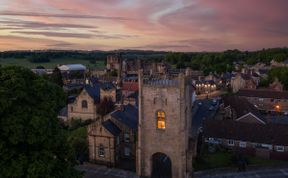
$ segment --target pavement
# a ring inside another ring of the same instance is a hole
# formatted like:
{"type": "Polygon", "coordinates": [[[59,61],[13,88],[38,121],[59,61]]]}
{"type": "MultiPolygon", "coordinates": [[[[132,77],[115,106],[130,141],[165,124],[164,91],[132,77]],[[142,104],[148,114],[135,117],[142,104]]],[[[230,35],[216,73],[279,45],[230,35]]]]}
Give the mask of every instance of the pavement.
{"type": "Polygon", "coordinates": [[[126,171],[121,169],[113,168],[108,168],[105,166],[96,165],[87,163],[83,164],[76,167],[77,170],[85,172],[84,177],[85,178],[139,178],[136,174],[135,172],[126,171]]]}
{"type": "Polygon", "coordinates": [[[242,172],[220,172],[206,171],[202,172],[198,172],[194,173],[195,178],[288,178],[288,168],[275,168],[271,169],[262,169],[252,171],[242,172]]]}

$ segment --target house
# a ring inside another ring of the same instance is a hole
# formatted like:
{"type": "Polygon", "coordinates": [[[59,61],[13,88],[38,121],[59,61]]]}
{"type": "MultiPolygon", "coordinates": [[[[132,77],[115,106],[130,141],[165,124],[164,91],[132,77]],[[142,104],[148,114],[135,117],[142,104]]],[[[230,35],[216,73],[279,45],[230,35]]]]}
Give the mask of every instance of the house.
{"type": "Polygon", "coordinates": [[[120,70],[120,68],[122,64],[122,60],[120,56],[118,55],[109,55],[108,57],[107,55],[106,64],[106,70],[108,71],[112,71],[116,70],[116,71],[120,70]]]}
{"type": "Polygon", "coordinates": [[[98,120],[90,125],[89,124],[88,131],[89,153],[89,159],[94,162],[111,166],[117,166],[121,161],[125,160],[129,160],[135,163],[136,155],[136,141],[138,125],[138,108],[129,104],[121,107],[112,112],[105,116],[103,120],[98,120]]]}
{"type": "Polygon", "coordinates": [[[283,91],[284,87],[284,85],[280,82],[278,78],[277,78],[272,82],[274,83],[269,84],[269,89],[272,90],[279,91],[283,91]]]}
{"type": "Polygon", "coordinates": [[[231,96],[225,96],[222,98],[223,102],[220,106],[220,111],[222,115],[222,120],[228,119],[235,120],[243,122],[256,123],[262,123],[262,124],[266,122],[264,117],[256,107],[252,104],[245,98],[242,98],[238,96],[233,95],[231,96]]]}
{"type": "Polygon", "coordinates": [[[64,65],[58,66],[59,71],[60,70],[62,77],[63,83],[64,85],[71,84],[84,84],[85,82],[85,78],[86,70],[87,70],[85,66],[81,64],[68,64],[64,65]]]}
{"type": "Polygon", "coordinates": [[[235,93],[241,89],[256,89],[257,86],[257,82],[253,80],[253,78],[248,74],[247,74],[240,73],[236,74],[236,76],[232,77],[231,82],[232,91],[235,93]]]}
{"type": "Polygon", "coordinates": [[[208,80],[210,81],[197,81],[195,85],[196,87],[196,92],[197,94],[210,93],[217,90],[217,88],[216,83],[212,80],[208,80]]]}
{"type": "Polygon", "coordinates": [[[277,159],[281,159],[288,160],[288,125],[277,124],[267,123],[263,124],[242,122],[230,120],[205,120],[204,122],[203,135],[204,133],[205,142],[211,144],[217,144],[241,152],[266,158],[277,159]]]}
{"type": "Polygon", "coordinates": [[[138,92],[139,88],[138,80],[138,76],[128,76],[124,78],[122,82],[122,95],[123,93],[124,97],[126,97],[136,92],[138,92]]]}
{"type": "Polygon", "coordinates": [[[72,102],[68,103],[68,117],[68,122],[72,119],[90,120],[94,120],[98,117],[97,110],[97,106],[100,102],[104,100],[104,98],[111,99],[114,103],[118,101],[119,101],[119,95],[121,95],[119,90],[117,90],[115,86],[112,83],[108,82],[104,82],[104,83],[99,81],[95,78],[90,78],[84,86],[82,90],[79,95],[75,97],[75,98],[72,102]]]}
{"type": "Polygon", "coordinates": [[[288,112],[288,92],[286,91],[279,91],[263,89],[250,89],[252,90],[246,89],[240,89],[236,94],[236,95],[246,99],[255,106],[258,110],[266,112],[276,112],[283,113],[288,112]]]}

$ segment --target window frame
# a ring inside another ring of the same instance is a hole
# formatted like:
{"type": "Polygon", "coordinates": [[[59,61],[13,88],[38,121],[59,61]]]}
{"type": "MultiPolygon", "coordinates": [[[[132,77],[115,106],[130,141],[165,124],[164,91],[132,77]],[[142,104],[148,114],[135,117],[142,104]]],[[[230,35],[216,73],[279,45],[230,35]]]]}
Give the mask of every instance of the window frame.
{"type": "Polygon", "coordinates": [[[285,152],[285,147],[280,145],[276,145],[275,148],[276,146],[275,150],[278,152],[285,152]],[[282,149],[279,149],[280,148],[282,149]]]}
{"type": "Polygon", "coordinates": [[[105,156],[105,149],[104,145],[100,144],[98,148],[98,157],[104,158],[105,156]]]}
{"type": "Polygon", "coordinates": [[[88,104],[87,100],[82,100],[81,103],[81,108],[84,109],[88,109],[88,104]]]}
{"type": "Polygon", "coordinates": [[[230,139],[227,141],[228,146],[234,146],[235,145],[235,141],[230,139]]]}
{"type": "Polygon", "coordinates": [[[156,126],[157,130],[165,130],[166,128],[166,114],[163,110],[160,110],[156,111],[156,126]],[[162,127],[159,127],[160,126],[162,127]]]}
{"type": "Polygon", "coordinates": [[[239,147],[242,148],[246,148],[247,146],[247,142],[243,141],[239,141],[239,147]]]}

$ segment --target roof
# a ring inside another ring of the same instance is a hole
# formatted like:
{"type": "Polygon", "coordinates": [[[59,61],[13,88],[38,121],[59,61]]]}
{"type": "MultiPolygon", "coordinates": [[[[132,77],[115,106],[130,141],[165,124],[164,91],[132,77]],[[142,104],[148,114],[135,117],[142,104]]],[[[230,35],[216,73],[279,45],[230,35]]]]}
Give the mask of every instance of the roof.
{"type": "Polygon", "coordinates": [[[205,120],[204,123],[203,132],[205,137],[216,138],[229,139],[245,141],[248,141],[256,143],[261,143],[279,145],[288,145],[288,126],[279,124],[268,124],[264,125],[251,123],[247,123],[239,122],[231,120],[205,120]]]}
{"type": "Polygon", "coordinates": [[[138,126],[138,108],[130,104],[123,106],[123,109],[121,110],[117,110],[111,114],[111,116],[128,127],[134,130],[137,130],[138,126]]]}
{"type": "Polygon", "coordinates": [[[265,98],[282,99],[288,99],[288,92],[286,91],[280,91],[260,89],[240,89],[237,94],[239,96],[252,97],[265,98]]]}
{"type": "Polygon", "coordinates": [[[138,82],[134,81],[136,82],[132,81],[130,82],[124,81],[123,80],[122,86],[122,90],[133,91],[138,91],[139,89],[138,82]]]}
{"type": "Polygon", "coordinates": [[[79,70],[86,70],[86,67],[84,65],[80,64],[65,64],[67,65],[62,65],[58,67],[61,71],[67,71],[70,70],[68,71],[79,70]]]}
{"type": "Polygon", "coordinates": [[[118,125],[115,125],[110,119],[105,121],[102,123],[102,124],[106,130],[108,130],[112,135],[117,136],[121,133],[121,130],[116,126],[118,125]]]}
{"type": "Polygon", "coordinates": [[[65,107],[61,109],[58,115],[59,116],[63,117],[67,117],[68,115],[68,109],[69,108],[65,107]]]}
{"type": "Polygon", "coordinates": [[[238,118],[245,115],[249,113],[251,113],[264,122],[265,122],[265,119],[261,114],[257,108],[246,99],[238,96],[233,95],[231,96],[224,96],[223,98],[223,102],[225,107],[230,106],[235,112],[237,118],[238,118]],[[239,104],[240,103],[242,104],[239,104]]]}
{"type": "Polygon", "coordinates": [[[110,82],[105,82],[101,84],[101,89],[106,90],[116,89],[116,87],[110,82]]]}
{"type": "Polygon", "coordinates": [[[85,85],[84,88],[87,92],[94,100],[96,102],[98,102],[100,99],[100,85],[96,85],[93,87],[90,85],[85,85]]]}

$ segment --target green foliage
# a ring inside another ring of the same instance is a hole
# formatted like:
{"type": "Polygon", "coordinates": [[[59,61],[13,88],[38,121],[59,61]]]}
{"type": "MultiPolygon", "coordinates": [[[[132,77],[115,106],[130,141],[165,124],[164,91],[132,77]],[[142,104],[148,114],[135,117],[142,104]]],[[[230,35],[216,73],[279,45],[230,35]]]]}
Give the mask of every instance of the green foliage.
{"type": "Polygon", "coordinates": [[[115,77],[119,76],[118,75],[118,74],[117,70],[113,69],[115,70],[113,70],[107,74],[110,76],[115,77]]]}
{"type": "Polygon", "coordinates": [[[61,72],[58,67],[55,67],[51,76],[50,77],[50,81],[56,84],[61,87],[63,86],[63,81],[61,72]]]}
{"type": "Polygon", "coordinates": [[[282,84],[283,84],[285,89],[288,89],[288,67],[277,67],[279,68],[274,68],[269,71],[268,74],[268,79],[267,79],[269,83],[272,83],[277,77],[282,84]]]}
{"type": "Polygon", "coordinates": [[[1,67],[0,70],[0,159],[0,177],[42,177],[46,178],[55,177],[80,177],[79,173],[74,168],[74,161],[71,148],[68,143],[64,131],[61,127],[60,121],[57,118],[58,111],[65,105],[65,97],[61,88],[39,76],[36,75],[28,69],[20,67],[1,67]]]}

